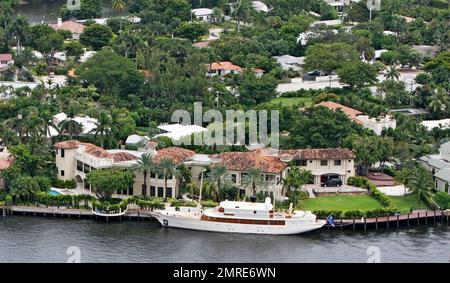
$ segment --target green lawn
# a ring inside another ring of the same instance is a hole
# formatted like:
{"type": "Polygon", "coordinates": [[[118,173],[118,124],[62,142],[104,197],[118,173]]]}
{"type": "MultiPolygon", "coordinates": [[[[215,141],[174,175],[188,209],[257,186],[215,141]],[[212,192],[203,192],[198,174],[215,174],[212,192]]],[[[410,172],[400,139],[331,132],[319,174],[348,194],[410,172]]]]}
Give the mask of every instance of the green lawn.
{"type": "Polygon", "coordinates": [[[416,195],[411,194],[404,197],[405,196],[390,197],[394,206],[399,209],[401,213],[409,213],[411,208],[418,209],[427,209],[427,207],[422,200],[420,205],[419,207],[418,199],[416,195]]]}
{"type": "Polygon", "coordinates": [[[312,97],[278,97],[273,99],[268,103],[273,104],[277,104],[281,103],[283,107],[284,106],[292,106],[292,105],[304,103],[304,106],[312,106],[313,104],[313,102],[312,97]]]}
{"type": "Polygon", "coordinates": [[[375,199],[367,195],[338,195],[334,196],[324,196],[305,200],[301,200],[299,203],[301,209],[310,210],[340,210],[344,211],[349,210],[354,210],[358,209],[363,210],[376,209],[383,208],[382,204],[375,199]]]}

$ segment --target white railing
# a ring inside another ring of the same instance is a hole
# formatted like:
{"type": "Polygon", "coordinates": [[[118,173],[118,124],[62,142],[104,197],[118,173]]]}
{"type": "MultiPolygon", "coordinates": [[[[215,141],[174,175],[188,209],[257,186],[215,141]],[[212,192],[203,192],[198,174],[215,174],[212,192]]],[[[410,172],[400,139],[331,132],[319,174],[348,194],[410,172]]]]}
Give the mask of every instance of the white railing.
{"type": "Polygon", "coordinates": [[[92,167],[96,168],[109,167],[113,166],[113,162],[111,159],[105,158],[98,158],[89,154],[85,154],[80,152],[77,152],[76,156],[77,160],[78,160],[92,167]]]}

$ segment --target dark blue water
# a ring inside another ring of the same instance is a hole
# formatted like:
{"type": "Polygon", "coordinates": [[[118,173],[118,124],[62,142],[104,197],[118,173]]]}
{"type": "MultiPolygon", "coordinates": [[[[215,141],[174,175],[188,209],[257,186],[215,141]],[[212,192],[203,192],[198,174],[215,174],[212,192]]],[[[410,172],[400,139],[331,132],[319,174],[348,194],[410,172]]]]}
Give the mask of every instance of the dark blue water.
{"type": "Polygon", "coordinates": [[[364,232],[322,230],[300,235],[284,236],[269,236],[214,233],[162,228],[155,222],[148,221],[140,222],[129,221],[119,222],[98,222],[87,219],[42,218],[27,216],[13,216],[0,219],[0,262],[66,262],[69,257],[66,253],[68,247],[79,247],[81,262],[366,262],[373,254],[373,247],[379,250],[380,262],[450,262],[450,229],[447,225],[423,226],[407,229],[364,232]]]}

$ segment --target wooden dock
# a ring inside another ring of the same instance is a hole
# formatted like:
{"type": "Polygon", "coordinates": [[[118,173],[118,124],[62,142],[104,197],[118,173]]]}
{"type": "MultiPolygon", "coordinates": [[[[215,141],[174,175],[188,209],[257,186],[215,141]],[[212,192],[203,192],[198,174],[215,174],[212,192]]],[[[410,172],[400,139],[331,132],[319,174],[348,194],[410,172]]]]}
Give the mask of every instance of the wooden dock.
{"type": "Polygon", "coordinates": [[[421,224],[426,225],[430,224],[443,223],[449,224],[450,212],[441,211],[419,210],[415,210],[408,214],[396,215],[389,215],[382,217],[351,219],[334,219],[334,227],[328,224],[324,226],[328,229],[343,229],[364,230],[373,229],[377,230],[380,228],[397,228],[407,226],[417,226],[421,224]]]}

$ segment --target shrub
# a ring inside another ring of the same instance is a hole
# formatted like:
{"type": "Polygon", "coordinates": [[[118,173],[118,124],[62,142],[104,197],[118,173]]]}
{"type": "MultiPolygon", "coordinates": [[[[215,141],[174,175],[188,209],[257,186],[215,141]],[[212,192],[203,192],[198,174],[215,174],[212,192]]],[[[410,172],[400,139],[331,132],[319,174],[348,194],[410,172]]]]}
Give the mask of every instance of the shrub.
{"type": "Polygon", "coordinates": [[[214,207],[218,206],[218,203],[210,200],[206,200],[208,201],[202,201],[202,206],[205,207],[214,207]]]}
{"type": "Polygon", "coordinates": [[[53,187],[60,188],[75,189],[76,187],[76,182],[73,180],[65,180],[67,181],[57,179],[55,180],[53,180],[52,185],[53,187]]]}
{"type": "Polygon", "coordinates": [[[363,188],[367,188],[369,183],[369,181],[366,177],[358,176],[350,176],[347,181],[348,185],[350,185],[363,188]]]}
{"type": "Polygon", "coordinates": [[[437,192],[435,195],[434,199],[440,207],[442,209],[450,209],[450,196],[448,193],[442,192],[437,192]]]}

